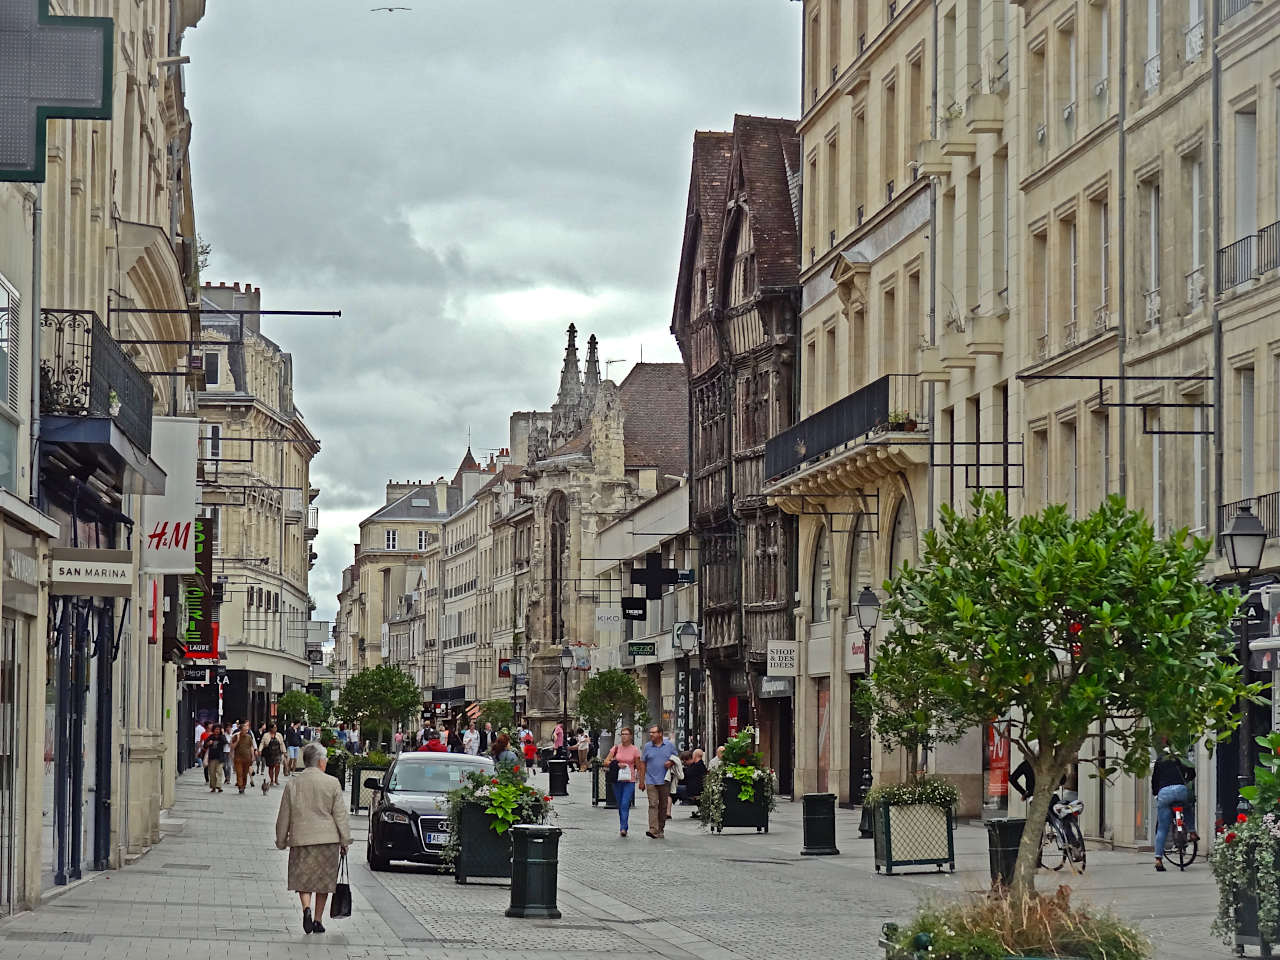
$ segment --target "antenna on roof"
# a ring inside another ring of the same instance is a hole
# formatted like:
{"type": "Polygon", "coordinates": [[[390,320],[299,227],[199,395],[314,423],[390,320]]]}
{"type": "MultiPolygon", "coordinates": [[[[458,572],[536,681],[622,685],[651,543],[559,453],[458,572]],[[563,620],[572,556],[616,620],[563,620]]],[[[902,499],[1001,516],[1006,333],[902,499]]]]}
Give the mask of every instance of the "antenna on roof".
{"type": "Polygon", "coordinates": [[[605,361],[605,372],[606,380],[609,376],[609,365],[611,364],[627,362],[625,359],[612,359],[605,361]]]}

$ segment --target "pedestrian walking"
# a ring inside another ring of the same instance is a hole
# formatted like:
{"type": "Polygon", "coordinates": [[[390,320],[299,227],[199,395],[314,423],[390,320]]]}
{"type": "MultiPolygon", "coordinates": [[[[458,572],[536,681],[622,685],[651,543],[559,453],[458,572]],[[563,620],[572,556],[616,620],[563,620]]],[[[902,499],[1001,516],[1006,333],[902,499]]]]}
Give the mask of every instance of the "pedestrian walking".
{"type": "Polygon", "coordinates": [[[491,722],[486,722],[480,731],[479,750],[480,754],[487,754],[494,738],[494,732],[491,722]]]}
{"type": "Polygon", "coordinates": [[[448,752],[461,754],[466,752],[463,739],[457,730],[455,722],[447,727],[447,732],[446,743],[448,748],[448,752]]]}
{"type": "Polygon", "coordinates": [[[231,748],[238,792],[243,795],[250,776],[251,768],[258,754],[255,740],[248,724],[242,721],[239,729],[234,735],[231,741],[231,748]]]}
{"type": "Polygon", "coordinates": [[[676,753],[674,745],[664,739],[662,727],[656,724],[649,728],[649,740],[641,751],[640,772],[644,783],[649,805],[647,836],[652,839],[663,839],[668,812],[670,785],[667,780],[668,772],[673,766],[676,753]]]}
{"type": "MultiPolygon", "coordinates": [[[[689,755],[681,756],[677,753],[672,758],[672,766],[667,769],[666,780],[668,788],[668,793],[666,809],[666,820],[672,819],[676,794],[684,778],[684,761],[689,755]]],[[[669,739],[665,742],[670,743],[669,739]]]]}
{"type": "Polygon", "coordinates": [[[566,740],[566,733],[562,723],[557,722],[553,730],[553,740],[554,756],[558,759],[563,759],[566,740]]]}
{"type": "Polygon", "coordinates": [[[528,777],[533,774],[536,762],[537,752],[533,737],[531,733],[524,734],[523,749],[523,755],[525,762],[528,777]]]}
{"type": "Polygon", "coordinates": [[[474,756],[479,754],[481,737],[480,732],[477,728],[476,721],[469,721],[467,730],[463,732],[462,737],[464,752],[474,756]]]}
{"type": "Polygon", "coordinates": [[[195,755],[197,758],[196,763],[199,764],[199,753],[204,737],[207,732],[205,725],[197,720],[195,725],[194,734],[194,745],[195,755]]]}
{"type": "Polygon", "coordinates": [[[270,786],[278,785],[279,774],[285,748],[285,741],[282,735],[277,731],[276,724],[271,723],[259,744],[259,754],[264,765],[265,772],[263,776],[263,794],[267,793],[270,786]]]}
{"type": "Polygon", "coordinates": [[[297,768],[300,757],[300,752],[304,742],[302,732],[296,720],[287,729],[285,733],[286,758],[285,767],[285,776],[290,776],[297,768]]]}
{"type": "MultiPolygon", "coordinates": [[[[268,725],[265,721],[258,724],[254,731],[255,743],[260,747],[267,733],[268,725]]],[[[256,758],[255,769],[257,774],[261,775],[264,774],[266,764],[259,748],[256,758]]],[[[251,776],[250,785],[253,782],[251,776]]]]}
{"type": "Polygon", "coordinates": [[[489,750],[489,755],[494,763],[495,769],[505,767],[514,774],[520,769],[520,759],[510,747],[510,738],[505,734],[497,734],[493,740],[489,750]]]}
{"type": "Polygon", "coordinates": [[[591,740],[585,728],[579,730],[577,743],[578,757],[578,765],[580,770],[586,770],[588,766],[591,747],[591,740]]]}
{"type": "Polygon", "coordinates": [[[204,759],[206,766],[206,778],[210,788],[210,792],[222,792],[223,773],[224,771],[223,756],[228,746],[228,741],[220,725],[213,723],[201,746],[201,755],[204,759]]]}
{"type": "Polygon", "coordinates": [[[346,805],[339,780],[325,774],[326,750],[317,743],[310,743],[302,749],[304,769],[284,787],[276,824],[276,847],[289,850],[288,875],[288,890],[298,892],[302,909],[302,925],[305,934],[325,932],[322,921],[328,897],[335,889],[341,856],[345,855],[352,841],[346,805]],[[312,913],[313,895],[315,907],[314,919],[312,913]]]}
{"type": "MultiPolygon", "coordinates": [[[[685,765],[685,778],[679,790],[680,798],[684,803],[698,805],[703,788],[708,767],[703,760],[704,750],[696,749],[691,753],[690,762],[685,765]]],[[[696,809],[691,816],[696,818],[700,815],[696,809]]]]}
{"type": "Polygon", "coordinates": [[[618,807],[620,837],[624,838],[628,836],[630,811],[634,803],[636,785],[639,781],[641,773],[641,752],[634,743],[632,727],[624,726],[620,733],[620,742],[612,747],[605,761],[609,779],[616,778],[614,789],[618,807]]]}

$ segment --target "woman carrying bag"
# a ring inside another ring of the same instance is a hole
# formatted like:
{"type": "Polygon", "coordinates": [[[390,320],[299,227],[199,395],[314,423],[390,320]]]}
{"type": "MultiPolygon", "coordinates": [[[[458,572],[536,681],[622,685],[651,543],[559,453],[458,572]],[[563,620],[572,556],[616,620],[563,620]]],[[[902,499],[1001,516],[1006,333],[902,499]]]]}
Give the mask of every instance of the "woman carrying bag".
{"type": "Polygon", "coordinates": [[[327,757],[326,748],[315,742],[306,745],[302,752],[304,771],[289,780],[283,791],[276,826],[276,847],[289,850],[288,889],[298,893],[303,910],[302,922],[304,933],[325,933],[321,919],[330,894],[336,890],[340,862],[352,841],[346,806],[339,780],[324,773],[327,757]],[[315,920],[311,910],[313,894],[315,902],[315,920]]]}
{"type": "Polygon", "coordinates": [[[629,827],[629,814],[634,801],[640,756],[640,750],[633,742],[633,733],[631,727],[623,727],[620,733],[620,742],[612,748],[606,758],[605,763],[612,777],[613,765],[616,764],[616,782],[614,788],[618,807],[620,831],[620,837],[626,838],[629,827]]]}

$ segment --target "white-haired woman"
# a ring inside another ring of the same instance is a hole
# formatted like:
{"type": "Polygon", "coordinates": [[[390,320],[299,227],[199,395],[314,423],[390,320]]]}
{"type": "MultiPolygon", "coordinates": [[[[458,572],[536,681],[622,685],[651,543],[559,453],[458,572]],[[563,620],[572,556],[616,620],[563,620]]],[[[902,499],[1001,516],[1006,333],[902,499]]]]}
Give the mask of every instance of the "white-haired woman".
{"type": "Polygon", "coordinates": [[[312,741],[302,749],[303,771],[290,779],[283,792],[276,824],[276,844],[279,849],[289,848],[288,890],[298,892],[303,910],[302,922],[304,933],[325,933],[322,920],[329,894],[335,890],[340,858],[352,843],[347,810],[340,781],[324,773],[328,753],[321,744],[312,741]],[[314,920],[312,912],[313,894],[315,906],[314,920]]]}

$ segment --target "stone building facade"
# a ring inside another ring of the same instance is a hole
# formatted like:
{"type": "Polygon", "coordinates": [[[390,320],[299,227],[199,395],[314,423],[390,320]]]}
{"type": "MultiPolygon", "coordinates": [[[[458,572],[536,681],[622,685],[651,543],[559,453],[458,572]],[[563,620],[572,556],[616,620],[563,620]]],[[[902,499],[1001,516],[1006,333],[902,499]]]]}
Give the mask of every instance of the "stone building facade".
{"type": "Polygon", "coordinates": [[[220,692],[210,684],[196,690],[197,719],[247,719],[256,724],[271,719],[274,700],[290,689],[304,689],[311,673],[305,647],[314,604],[309,592],[308,575],[313,562],[312,543],[318,532],[317,490],[311,483],[309,466],[321,447],[293,400],[293,357],[260,331],[261,290],[248,285],[205,284],[201,292],[201,348],[205,387],[197,397],[201,423],[200,477],[203,509],[211,530],[213,574],[223,586],[218,626],[227,679],[220,692]],[[220,311],[238,309],[253,311],[243,315],[220,311]]]}

